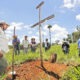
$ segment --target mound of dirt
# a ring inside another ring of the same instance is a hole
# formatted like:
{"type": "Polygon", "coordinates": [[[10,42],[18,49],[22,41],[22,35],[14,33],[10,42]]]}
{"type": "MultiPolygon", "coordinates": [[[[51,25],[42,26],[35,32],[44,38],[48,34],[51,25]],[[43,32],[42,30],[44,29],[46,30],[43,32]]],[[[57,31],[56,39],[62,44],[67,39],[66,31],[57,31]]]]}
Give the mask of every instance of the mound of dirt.
{"type": "MultiPolygon", "coordinates": [[[[62,73],[69,67],[63,64],[53,63],[47,62],[49,61],[44,61],[43,63],[43,67],[40,66],[40,60],[35,60],[37,61],[26,62],[22,64],[18,65],[15,66],[15,70],[17,74],[16,77],[16,79],[14,80],[59,80],[59,79],[62,75],[62,73]]],[[[13,79],[8,79],[12,76],[9,76],[5,79],[7,80],[11,80],[13,79]]],[[[8,70],[9,72],[11,69],[11,67],[9,67],[8,70]]]]}

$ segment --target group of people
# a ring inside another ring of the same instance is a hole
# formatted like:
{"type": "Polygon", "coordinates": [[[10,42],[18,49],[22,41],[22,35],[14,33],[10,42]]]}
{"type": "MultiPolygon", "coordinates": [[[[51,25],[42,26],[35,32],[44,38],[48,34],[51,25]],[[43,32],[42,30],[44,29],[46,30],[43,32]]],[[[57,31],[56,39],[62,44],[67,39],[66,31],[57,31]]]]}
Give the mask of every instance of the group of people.
{"type": "MultiPolygon", "coordinates": [[[[24,36],[24,39],[22,41],[22,48],[24,53],[27,53],[29,48],[31,48],[31,51],[34,52],[36,51],[37,45],[35,39],[36,38],[31,38],[31,43],[29,43],[28,38],[28,36],[24,36]]],[[[13,38],[12,42],[14,51],[16,55],[19,54],[20,54],[20,41],[16,35],[14,35],[13,38]]],[[[66,41],[64,41],[62,45],[62,49],[64,53],[65,54],[69,53],[69,50],[70,46],[68,42],[66,41]]],[[[45,47],[45,51],[49,50],[51,46],[51,45],[48,40],[47,37],[44,43],[43,44],[44,49],[45,47]]]]}
{"type": "MultiPolygon", "coordinates": [[[[30,46],[32,52],[35,52],[36,50],[36,45],[37,47],[36,43],[35,38],[31,38],[31,43],[29,45],[28,36],[24,36],[24,39],[22,41],[22,48],[24,53],[27,53],[30,46]]],[[[17,55],[20,54],[20,42],[19,38],[15,35],[14,34],[12,42],[15,54],[17,55]]]]}
{"type": "MultiPolygon", "coordinates": [[[[24,36],[24,40],[23,38],[21,45],[22,44],[23,53],[27,53],[30,47],[31,49],[31,51],[34,52],[36,51],[37,45],[35,39],[36,38],[31,38],[31,42],[29,44],[28,37],[29,36],[24,36]]],[[[14,51],[16,55],[20,54],[20,42],[19,38],[15,35],[14,34],[12,42],[14,51]]],[[[49,42],[48,43],[48,39],[47,38],[44,44],[45,50],[46,52],[50,47],[51,46],[49,42]]]]}
{"type": "MultiPolygon", "coordinates": [[[[65,41],[64,41],[62,45],[62,49],[64,53],[65,54],[69,53],[69,49],[70,51],[69,47],[70,48],[69,42],[65,41]]],[[[78,55],[80,58],[80,37],[77,42],[78,47],[78,51],[79,51],[78,55]]]]}

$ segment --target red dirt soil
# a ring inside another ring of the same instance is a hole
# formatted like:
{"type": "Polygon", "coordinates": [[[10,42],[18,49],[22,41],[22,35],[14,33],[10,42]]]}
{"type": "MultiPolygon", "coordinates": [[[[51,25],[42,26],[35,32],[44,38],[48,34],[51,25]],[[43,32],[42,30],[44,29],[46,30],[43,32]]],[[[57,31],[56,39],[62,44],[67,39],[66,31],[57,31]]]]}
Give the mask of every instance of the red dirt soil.
{"type": "MultiPolygon", "coordinates": [[[[59,79],[62,75],[64,71],[67,71],[65,70],[69,67],[63,64],[55,63],[51,63],[48,61],[44,61],[43,64],[44,67],[41,67],[40,65],[40,61],[39,60],[35,60],[37,61],[26,62],[22,64],[18,65],[15,66],[15,70],[17,74],[16,79],[14,80],[59,80],[59,79]]],[[[11,70],[11,67],[9,67],[8,70],[11,70]]],[[[7,78],[6,80],[8,80],[7,78]]]]}

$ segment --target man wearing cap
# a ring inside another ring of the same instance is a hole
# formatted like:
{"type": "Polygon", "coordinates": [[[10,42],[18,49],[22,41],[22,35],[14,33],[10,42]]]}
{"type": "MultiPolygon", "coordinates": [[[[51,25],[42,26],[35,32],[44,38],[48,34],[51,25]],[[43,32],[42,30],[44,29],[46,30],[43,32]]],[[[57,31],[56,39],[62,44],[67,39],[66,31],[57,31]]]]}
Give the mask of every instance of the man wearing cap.
{"type": "Polygon", "coordinates": [[[4,53],[5,53],[9,50],[8,47],[8,40],[7,40],[4,32],[8,27],[9,25],[3,22],[1,23],[0,24],[0,75],[4,73],[6,70],[7,66],[7,62],[4,57],[4,53]]]}

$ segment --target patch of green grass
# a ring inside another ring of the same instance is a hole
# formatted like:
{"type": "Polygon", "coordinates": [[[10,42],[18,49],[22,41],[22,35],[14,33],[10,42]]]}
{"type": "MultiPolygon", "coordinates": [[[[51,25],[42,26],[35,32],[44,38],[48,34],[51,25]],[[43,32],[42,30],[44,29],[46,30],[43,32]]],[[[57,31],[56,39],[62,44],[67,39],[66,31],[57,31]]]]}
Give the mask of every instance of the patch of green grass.
{"type": "Polygon", "coordinates": [[[63,75],[61,79],[59,80],[80,80],[80,66],[75,66],[77,67],[71,66],[63,75]]]}
{"type": "Polygon", "coordinates": [[[1,76],[0,74],[0,80],[4,80],[5,79],[7,75],[6,74],[2,74],[1,76]]]}
{"type": "MultiPolygon", "coordinates": [[[[74,62],[78,64],[79,64],[80,60],[79,56],[78,58],[78,53],[77,44],[70,44],[70,50],[69,54],[64,54],[62,51],[61,45],[55,45],[51,46],[51,48],[47,51],[45,52],[44,48],[42,48],[43,59],[45,60],[49,60],[51,54],[56,53],[57,55],[57,62],[60,63],[67,63],[74,62]]],[[[25,60],[32,59],[40,58],[40,51],[38,47],[35,53],[34,53],[29,50],[30,51],[26,54],[25,55],[21,49],[21,51],[20,55],[16,55],[14,56],[15,58],[15,63],[18,64],[21,62],[24,62],[25,60]]],[[[9,53],[5,54],[5,56],[9,64],[9,66],[12,62],[12,56],[13,50],[10,50],[9,53]]]]}

